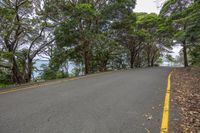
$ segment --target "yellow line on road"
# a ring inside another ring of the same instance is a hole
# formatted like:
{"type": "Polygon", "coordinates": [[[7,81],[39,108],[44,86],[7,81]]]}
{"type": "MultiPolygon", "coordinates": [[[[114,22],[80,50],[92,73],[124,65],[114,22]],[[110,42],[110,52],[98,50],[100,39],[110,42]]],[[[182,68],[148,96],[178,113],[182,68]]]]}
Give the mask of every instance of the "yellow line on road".
{"type": "Polygon", "coordinates": [[[170,99],[170,94],[171,82],[171,78],[172,72],[171,72],[168,77],[168,80],[166,94],[165,99],[163,112],[162,121],[160,133],[168,133],[169,129],[169,113],[170,99]]]}
{"type": "Polygon", "coordinates": [[[13,89],[2,91],[0,91],[0,95],[3,94],[5,94],[19,91],[30,89],[32,89],[45,86],[54,84],[59,83],[58,81],[56,82],[49,83],[38,85],[32,85],[28,87],[25,87],[13,89]]]}
{"type": "Polygon", "coordinates": [[[98,73],[85,76],[72,78],[67,79],[58,81],[53,81],[49,83],[42,83],[39,85],[32,85],[28,87],[25,87],[13,89],[8,90],[0,91],[0,95],[3,94],[5,94],[15,92],[29,89],[33,89],[46,86],[50,85],[59,84],[57,83],[62,83],[64,81],[71,81],[85,78],[95,76],[99,76],[110,72],[101,72],[103,73],[98,73]]]}

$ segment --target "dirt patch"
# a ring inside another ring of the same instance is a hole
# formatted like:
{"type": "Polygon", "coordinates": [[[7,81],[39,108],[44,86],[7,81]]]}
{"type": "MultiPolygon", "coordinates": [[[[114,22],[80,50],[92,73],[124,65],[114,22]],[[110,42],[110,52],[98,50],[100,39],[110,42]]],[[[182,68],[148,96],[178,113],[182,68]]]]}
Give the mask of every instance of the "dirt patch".
{"type": "Polygon", "coordinates": [[[171,101],[175,103],[176,107],[175,107],[177,114],[178,118],[174,118],[175,122],[174,121],[175,132],[180,133],[200,133],[200,68],[181,68],[175,70],[172,75],[172,99],[171,101]]]}

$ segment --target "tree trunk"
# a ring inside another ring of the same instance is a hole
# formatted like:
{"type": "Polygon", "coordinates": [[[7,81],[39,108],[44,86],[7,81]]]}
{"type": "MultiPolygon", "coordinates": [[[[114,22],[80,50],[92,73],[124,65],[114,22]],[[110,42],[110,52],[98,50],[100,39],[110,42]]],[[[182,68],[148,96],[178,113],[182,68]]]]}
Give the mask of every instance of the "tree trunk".
{"type": "Polygon", "coordinates": [[[184,40],[183,44],[183,48],[184,62],[184,66],[187,67],[188,67],[188,63],[187,52],[186,42],[184,40]]]}
{"type": "Polygon", "coordinates": [[[134,67],[134,51],[131,51],[131,57],[130,61],[131,69],[135,68],[134,67]]]}
{"type": "Polygon", "coordinates": [[[107,64],[104,64],[103,69],[103,71],[107,71],[107,66],[106,68],[107,64]]]}
{"type": "Polygon", "coordinates": [[[89,74],[91,72],[91,68],[90,64],[91,66],[90,62],[91,64],[91,59],[90,46],[89,41],[85,40],[84,42],[83,40],[83,48],[84,52],[83,53],[83,57],[85,68],[85,75],[89,74]]]}
{"type": "MultiPolygon", "coordinates": [[[[183,43],[183,50],[184,62],[184,66],[187,67],[188,67],[188,61],[187,52],[186,39],[184,39],[182,43],[183,43]]],[[[184,26],[184,30],[186,30],[187,23],[185,22],[184,26]]]]}
{"type": "Polygon", "coordinates": [[[152,48],[150,44],[148,42],[148,46],[147,44],[145,51],[146,49],[147,57],[147,63],[148,67],[151,67],[151,55],[152,51],[151,53],[152,49],[152,48]]]}
{"type": "Polygon", "coordinates": [[[25,82],[21,74],[20,73],[19,69],[18,68],[17,62],[16,61],[14,56],[12,59],[13,64],[12,69],[12,75],[13,81],[17,83],[17,84],[21,84],[25,82]]]}
{"type": "Polygon", "coordinates": [[[151,58],[150,60],[150,54],[151,53],[147,52],[147,59],[148,67],[152,66],[151,65],[151,60],[150,62],[151,58]]]}
{"type": "Polygon", "coordinates": [[[151,60],[151,67],[155,66],[154,65],[154,61],[155,57],[153,56],[151,60]]]}
{"type": "Polygon", "coordinates": [[[28,71],[27,69],[27,75],[26,82],[30,82],[32,77],[32,59],[28,59],[28,69],[27,67],[28,71]]]}
{"type": "Polygon", "coordinates": [[[89,74],[89,61],[88,56],[88,52],[87,49],[84,53],[84,57],[85,71],[85,75],[89,74]]]}
{"type": "Polygon", "coordinates": [[[109,60],[102,60],[101,65],[100,71],[103,72],[107,70],[107,61],[109,60]]]}
{"type": "Polygon", "coordinates": [[[155,66],[154,65],[153,59],[151,62],[151,67],[155,66]]]}
{"type": "Polygon", "coordinates": [[[135,65],[136,68],[140,68],[141,66],[140,54],[138,52],[137,56],[137,60],[134,62],[136,62],[135,65]]]}

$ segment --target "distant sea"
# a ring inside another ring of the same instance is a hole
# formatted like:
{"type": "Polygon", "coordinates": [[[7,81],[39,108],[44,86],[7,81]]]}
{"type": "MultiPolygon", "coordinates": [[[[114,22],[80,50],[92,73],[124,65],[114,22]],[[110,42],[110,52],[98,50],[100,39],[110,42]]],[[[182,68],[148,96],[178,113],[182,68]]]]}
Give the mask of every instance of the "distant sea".
{"type": "MultiPolygon", "coordinates": [[[[40,66],[46,65],[44,66],[48,66],[49,62],[48,60],[37,60],[34,65],[34,68],[35,66],[38,70],[42,70],[44,69],[40,66]]],[[[33,73],[33,77],[35,78],[39,76],[40,76],[42,71],[40,71],[34,70],[33,73]]]]}
{"type": "MultiPolygon", "coordinates": [[[[34,70],[33,73],[33,77],[36,78],[39,76],[41,76],[42,70],[43,72],[43,67],[41,66],[45,66],[44,65],[48,67],[49,61],[50,60],[37,60],[34,65],[35,68],[37,68],[37,70],[34,70]],[[39,70],[41,71],[36,71],[39,70]]],[[[68,69],[69,73],[71,73],[75,67],[76,67],[74,63],[70,62],[68,63],[69,67],[68,69]]]]}

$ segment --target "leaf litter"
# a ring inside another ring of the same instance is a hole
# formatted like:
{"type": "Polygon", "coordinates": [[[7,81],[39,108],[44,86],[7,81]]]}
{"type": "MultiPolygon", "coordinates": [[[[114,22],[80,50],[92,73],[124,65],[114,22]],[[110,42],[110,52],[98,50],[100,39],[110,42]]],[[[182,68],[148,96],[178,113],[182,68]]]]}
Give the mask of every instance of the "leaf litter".
{"type": "Polygon", "coordinates": [[[177,109],[179,119],[175,118],[174,119],[176,120],[175,125],[175,129],[177,133],[200,133],[200,68],[181,68],[175,70],[172,75],[172,89],[173,97],[171,101],[174,103],[174,101],[177,109]]]}

